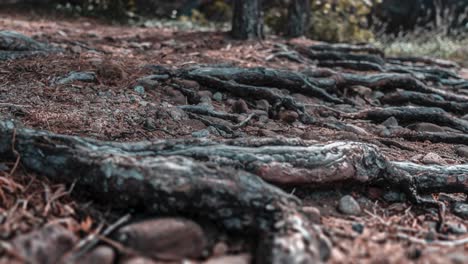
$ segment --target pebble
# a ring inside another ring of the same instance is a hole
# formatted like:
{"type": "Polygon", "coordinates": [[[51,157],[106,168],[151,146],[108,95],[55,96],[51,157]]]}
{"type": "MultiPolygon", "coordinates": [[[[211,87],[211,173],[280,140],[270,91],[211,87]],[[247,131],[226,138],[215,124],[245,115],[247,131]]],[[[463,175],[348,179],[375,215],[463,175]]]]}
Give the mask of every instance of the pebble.
{"type": "MultiPolygon", "coordinates": [[[[80,258],[75,262],[78,263],[89,263],[110,264],[114,263],[115,257],[115,253],[113,249],[107,246],[101,245],[96,248],[89,253],[80,258]]],[[[66,261],[63,263],[72,263],[74,262],[70,262],[66,261]]]]}
{"type": "Polygon", "coordinates": [[[243,99],[238,99],[240,100],[235,101],[232,106],[232,112],[241,114],[246,113],[249,111],[249,108],[247,104],[243,99]]]}
{"type": "Polygon", "coordinates": [[[445,160],[442,158],[437,154],[433,152],[430,152],[424,156],[421,160],[422,163],[427,164],[433,164],[442,165],[446,164],[445,160]]]}
{"type": "Polygon", "coordinates": [[[457,155],[461,157],[468,158],[468,147],[466,146],[462,146],[464,147],[460,147],[456,149],[456,151],[457,155]]]}
{"type": "Polygon", "coordinates": [[[216,243],[213,249],[212,255],[215,257],[226,255],[229,249],[228,245],[224,242],[221,241],[221,242],[216,243]]]}
{"type": "Polygon", "coordinates": [[[453,252],[446,256],[451,260],[451,263],[454,264],[465,264],[467,259],[468,259],[468,255],[467,253],[459,252],[453,252]]]}
{"type": "Polygon", "coordinates": [[[297,112],[290,110],[284,110],[286,111],[281,111],[279,114],[279,118],[283,121],[287,123],[291,123],[295,122],[298,118],[299,116],[297,112]]]}
{"type": "Polygon", "coordinates": [[[399,125],[397,119],[394,117],[392,116],[390,117],[383,122],[382,121],[382,125],[388,128],[398,127],[399,125]]]}
{"type": "Polygon", "coordinates": [[[260,110],[268,111],[270,107],[270,105],[268,101],[264,99],[260,99],[262,100],[257,100],[256,103],[256,108],[260,110]]]}
{"type": "Polygon", "coordinates": [[[441,127],[437,125],[431,123],[427,123],[421,122],[423,123],[417,123],[409,125],[406,127],[409,129],[420,132],[445,132],[444,128],[441,127]]]}
{"type": "Polygon", "coordinates": [[[223,97],[222,93],[218,92],[217,91],[214,95],[213,93],[213,99],[216,101],[221,102],[223,99],[223,97]]]}
{"type": "Polygon", "coordinates": [[[144,125],[144,128],[150,131],[152,131],[156,129],[156,123],[154,119],[155,118],[146,118],[144,125]]]}
{"type": "Polygon", "coordinates": [[[446,224],[449,232],[450,232],[457,235],[462,235],[467,233],[467,228],[464,224],[460,223],[452,222],[447,222],[446,224]]]}
{"type": "Polygon", "coordinates": [[[210,131],[207,129],[201,129],[203,130],[196,131],[192,133],[192,137],[199,138],[208,137],[210,135],[210,131]]]}
{"type": "Polygon", "coordinates": [[[145,88],[143,86],[139,85],[138,85],[134,87],[134,91],[141,95],[145,94],[145,88]]]}
{"type": "Polygon", "coordinates": [[[31,263],[58,263],[61,258],[74,247],[78,240],[76,236],[70,231],[62,226],[57,224],[48,225],[36,231],[26,234],[18,236],[12,241],[13,251],[14,252],[31,263]]]}
{"type": "Polygon", "coordinates": [[[467,218],[468,220],[468,205],[467,203],[463,203],[459,202],[457,204],[456,202],[453,208],[453,213],[458,216],[466,220],[467,218]]]}
{"type": "Polygon", "coordinates": [[[365,226],[361,223],[353,223],[352,225],[352,229],[356,232],[360,234],[362,234],[364,230],[365,226]]]}
{"type": "Polygon", "coordinates": [[[317,224],[321,223],[321,215],[320,210],[315,207],[311,206],[304,206],[306,207],[302,207],[303,212],[306,214],[313,223],[317,223],[317,224]]]}
{"type": "Polygon", "coordinates": [[[127,247],[140,253],[142,256],[156,259],[175,260],[181,260],[187,258],[197,258],[201,257],[207,243],[203,229],[196,223],[189,220],[178,218],[159,218],[135,223],[125,226],[117,231],[116,239],[127,247]]]}
{"type": "Polygon", "coordinates": [[[345,195],[340,199],[338,207],[339,211],[347,215],[358,215],[361,213],[361,209],[359,204],[358,203],[353,197],[349,195],[345,195]]]}

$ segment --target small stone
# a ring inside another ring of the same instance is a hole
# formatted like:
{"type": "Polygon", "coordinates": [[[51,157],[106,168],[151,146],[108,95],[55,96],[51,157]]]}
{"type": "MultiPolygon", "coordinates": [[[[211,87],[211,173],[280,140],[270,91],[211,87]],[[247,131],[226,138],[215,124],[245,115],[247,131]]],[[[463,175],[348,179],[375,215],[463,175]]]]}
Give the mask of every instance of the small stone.
{"type": "Polygon", "coordinates": [[[433,152],[430,152],[424,156],[421,160],[422,163],[427,164],[433,164],[442,165],[446,164],[445,160],[442,158],[437,154],[433,152]]]}
{"type": "Polygon", "coordinates": [[[243,99],[238,99],[240,100],[235,101],[232,106],[232,112],[241,114],[246,113],[249,111],[249,108],[247,104],[243,99]]]}
{"type": "Polygon", "coordinates": [[[459,252],[454,252],[447,255],[448,259],[450,259],[451,263],[454,264],[465,264],[467,259],[468,259],[468,255],[467,253],[459,252]]]}
{"type": "Polygon", "coordinates": [[[208,105],[211,105],[212,99],[211,101],[212,94],[211,92],[207,90],[203,90],[203,91],[196,92],[200,98],[200,103],[208,105]]]}
{"type": "Polygon", "coordinates": [[[468,158],[468,147],[466,146],[462,146],[464,147],[460,147],[456,149],[456,151],[457,155],[464,158],[468,158]]]}
{"type": "Polygon", "coordinates": [[[210,131],[207,129],[201,129],[203,130],[196,131],[192,133],[192,137],[199,138],[208,137],[210,135],[210,131]]]}
{"type": "Polygon", "coordinates": [[[140,253],[142,256],[156,259],[175,260],[181,260],[185,258],[197,258],[201,257],[207,242],[202,228],[196,223],[189,220],[177,218],[162,218],[144,221],[128,225],[118,230],[116,238],[119,242],[132,249],[140,253]]]}
{"type": "Polygon", "coordinates": [[[80,53],[82,52],[82,48],[80,46],[76,45],[71,47],[71,51],[74,53],[80,53]]]}
{"type": "Polygon", "coordinates": [[[457,204],[456,202],[453,208],[453,213],[458,216],[466,220],[468,219],[468,205],[467,203],[463,203],[459,202],[457,204]]]}
{"type": "Polygon", "coordinates": [[[213,99],[216,101],[221,102],[223,99],[223,97],[222,93],[218,92],[217,91],[214,95],[213,93],[213,99]]]}
{"type": "MultiPolygon", "coordinates": [[[[77,260],[76,263],[89,263],[110,264],[114,263],[115,255],[115,253],[113,249],[107,246],[99,246],[87,254],[77,260]]],[[[70,262],[66,261],[63,263],[72,263],[74,262],[70,262]]]]}
{"type": "Polygon", "coordinates": [[[369,88],[364,86],[358,85],[354,86],[352,86],[351,89],[358,94],[365,97],[369,97],[372,93],[372,89],[369,88]]]}
{"type": "Polygon", "coordinates": [[[156,123],[154,119],[152,118],[146,118],[144,125],[144,128],[150,131],[152,131],[156,129],[156,123]]]}
{"type": "Polygon", "coordinates": [[[348,215],[358,215],[361,213],[361,209],[359,204],[358,203],[353,197],[349,195],[345,195],[340,199],[338,208],[341,213],[348,215]]]}
{"type": "Polygon", "coordinates": [[[392,191],[387,191],[383,196],[384,200],[391,203],[396,203],[403,202],[406,200],[406,196],[404,193],[392,191]]]}
{"type": "Polygon", "coordinates": [[[145,94],[145,88],[143,86],[139,85],[138,85],[134,87],[134,91],[141,95],[145,94]]]}
{"type": "Polygon", "coordinates": [[[206,264],[247,264],[251,263],[251,256],[248,254],[240,254],[238,255],[229,255],[218,257],[212,258],[205,262],[202,263],[206,264]]]}
{"type": "Polygon", "coordinates": [[[400,126],[399,125],[397,119],[394,117],[392,116],[390,117],[383,122],[382,121],[382,125],[388,128],[392,128],[400,126]]]}
{"type": "Polygon", "coordinates": [[[4,163],[0,163],[0,171],[8,171],[9,169],[9,167],[4,163]]]}
{"type": "Polygon", "coordinates": [[[262,100],[257,100],[256,103],[256,108],[260,110],[268,111],[270,109],[270,105],[268,101],[264,99],[260,99],[262,100]]]}
{"type": "Polygon", "coordinates": [[[227,244],[221,241],[217,243],[216,243],[213,249],[212,255],[215,257],[226,255],[227,251],[228,253],[229,248],[227,244]]]}
{"type": "Polygon", "coordinates": [[[385,96],[386,95],[382,92],[380,91],[376,91],[372,93],[371,98],[378,100],[379,99],[385,96]]]}
{"type": "Polygon", "coordinates": [[[461,117],[461,118],[465,120],[468,120],[468,114],[465,115],[461,117]]]}
{"type": "Polygon", "coordinates": [[[53,224],[44,227],[39,230],[23,235],[17,236],[12,242],[14,252],[30,263],[58,263],[61,258],[74,247],[78,240],[76,236],[72,232],[60,225],[53,224]]]}
{"type": "Polygon", "coordinates": [[[422,122],[423,123],[417,123],[409,125],[406,127],[409,129],[420,132],[445,132],[445,130],[441,127],[435,124],[422,122]]]}
{"type": "Polygon", "coordinates": [[[360,234],[362,234],[364,230],[364,225],[361,223],[353,223],[352,225],[352,229],[356,232],[360,234]]]}
{"type": "Polygon", "coordinates": [[[420,248],[415,246],[411,246],[406,253],[408,258],[412,260],[416,260],[420,258],[422,256],[422,252],[420,248]]]}
{"type": "Polygon", "coordinates": [[[447,222],[446,224],[448,231],[454,234],[458,235],[462,235],[467,233],[467,228],[464,224],[460,223],[451,222],[447,222]]]}
{"type": "Polygon", "coordinates": [[[150,75],[148,76],[143,77],[139,79],[138,80],[138,85],[140,85],[147,89],[153,89],[159,85],[159,82],[157,78],[155,79],[152,78],[156,75],[150,75]]]}
{"type": "Polygon", "coordinates": [[[317,223],[317,224],[321,223],[321,215],[320,210],[315,207],[311,206],[304,206],[306,207],[302,207],[303,212],[306,214],[313,223],[317,223]]]}
{"type": "Polygon", "coordinates": [[[297,112],[290,110],[284,110],[286,111],[281,111],[279,114],[279,118],[283,121],[287,123],[291,123],[295,122],[298,118],[299,116],[297,112]]]}

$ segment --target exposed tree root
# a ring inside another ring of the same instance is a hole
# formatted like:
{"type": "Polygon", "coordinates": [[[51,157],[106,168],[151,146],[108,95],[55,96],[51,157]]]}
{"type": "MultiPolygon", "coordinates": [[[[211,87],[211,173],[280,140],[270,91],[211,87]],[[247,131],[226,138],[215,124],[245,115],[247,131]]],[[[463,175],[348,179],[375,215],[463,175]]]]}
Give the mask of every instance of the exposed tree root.
{"type": "Polygon", "coordinates": [[[1,139],[0,144],[0,155],[7,157],[13,156],[13,145],[20,156],[24,166],[57,181],[69,183],[76,182],[76,190],[81,190],[93,196],[96,201],[103,202],[116,208],[138,211],[150,214],[174,214],[192,217],[207,218],[218,223],[228,230],[237,231],[266,233],[268,239],[260,243],[268,243],[269,253],[260,261],[266,263],[282,263],[286,259],[292,263],[319,262],[318,240],[314,230],[308,220],[298,209],[299,201],[277,188],[264,182],[258,177],[245,171],[219,167],[208,163],[198,162],[179,156],[155,156],[151,150],[145,148],[153,145],[146,143],[123,144],[103,142],[77,137],[56,135],[48,132],[17,128],[10,122],[0,122],[1,139]]]}
{"type": "Polygon", "coordinates": [[[448,126],[466,133],[468,132],[468,121],[458,118],[447,113],[443,109],[432,107],[389,107],[385,108],[376,108],[362,111],[358,113],[350,114],[353,118],[363,119],[367,119],[381,122],[391,117],[395,117],[400,123],[409,124],[413,122],[424,122],[428,120],[432,123],[445,126],[448,126]]]}
{"type": "Polygon", "coordinates": [[[393,93],[387,94],[382,98],[381,97],[381,102],[391,105],[405,105],[410,103],[422,106],[432,107],[436,107],[441,108],[447,111],[459,114],[463,114],[468,113],[468,102],[454,102],[443,100],[439,95],[433,94],[429,94],[417,92],[403,91],[398,91],[393,93]]]}
{"type": "Polygon", "coordinates": [[[198,81],[202,81],[208,77],[215,78],[226,81],[234,81],[240,84],[266,87],[284,89],[294,92],[316,97],[329,102],[338,103],[342,103],[342,100],[331,95],[321,88],[316,86],[307,80],[306,76],[296,72],[275,70],[266,68],[239,68],[231,67],[215,68],[206,67],[202,68],[195,68],[182,71],[182,76],[188,79],[192,79],[198,81]]]}
{"type": "Polygon", "coordinates": [[[54,50],[46,44],[42,43],[18,33],[10,31],[0,31],[0,60],[17,59],[29,56],[45,54],[54,50]]]}

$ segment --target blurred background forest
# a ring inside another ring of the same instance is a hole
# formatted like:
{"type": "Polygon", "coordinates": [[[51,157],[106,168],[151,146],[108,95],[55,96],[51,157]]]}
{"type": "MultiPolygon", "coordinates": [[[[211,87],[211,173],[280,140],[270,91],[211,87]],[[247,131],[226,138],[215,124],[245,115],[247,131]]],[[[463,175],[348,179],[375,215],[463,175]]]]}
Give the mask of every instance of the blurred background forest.
{"type": "MultiPolygon", "coordinates": [[[[311,14],[309,25],[305,35],[311,39],[332,42],[349,42],[354,43],[371,42],[382,48],[390,55],[430,56],[454,60],[464,65],[468,59],[468,0],[312,0],[310,4],[311,14]]],[[[180,29],[215,30],[229,30],[232,17],[232,0],[175,0],[171,1],[151,0],[4,0],[0,3],[17,7],[49,12],[54,12],[59,15],[93,16],[113,22],[130,24],[147,27],[176,27],[180,29]]],[[[261,1],[266,34],[284,34],[287,22],[287,13],[290,0],[261,1]]]]}

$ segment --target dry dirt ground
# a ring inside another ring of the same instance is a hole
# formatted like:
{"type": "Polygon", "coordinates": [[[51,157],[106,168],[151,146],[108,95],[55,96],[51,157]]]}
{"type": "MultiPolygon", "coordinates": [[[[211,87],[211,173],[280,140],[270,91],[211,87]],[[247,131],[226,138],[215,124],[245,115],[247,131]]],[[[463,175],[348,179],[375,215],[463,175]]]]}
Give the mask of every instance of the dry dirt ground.
{"type": "MultiPolygon", "coordinates": [[[[3,119],[14,119],[29,127],[62,134],[83,136],[112,141],[131,141],[173,138],[189,138],[211,131],[208,137],[215,138],[220,137],[199,120],[191,118],[175,106],[187,104],[187,97],[172,86],[172,81],[161,81],[138,88],[138,79],[151,74],[153,65],[178,68],[199,64],[230,64],[245,67],[264,67],[294,70],[306,69],[307,65],[271,56],[278,48],[276,44],[285,44],[286,40],[273,36],[261,42],[233,41],[225,33],[187,32],[174,30],[110,25],[90,19],[59,19],[22,13],[16,14],[3,10],[0,14],[0,29],[15,31],[62,48],[63,52],[0,62],[0,114],[3,119]],[[94,72],[98,80],[89,83],[77,81],[59,85],[56,81],[73,71],[94,72]]],[[[434,231],[438,213],[433,209],[414,206],[401,193],[381,187],[353,186],[344,185],[322,190],[285,188],[303,200],[304,206],[314,206],[320,210],[320,220],[333,245],[329,263],[466,263],[468,259],[468,242],[460,245],[442,244],[431,244],[431,240],[453,241],[467,238],[467,221],[448,210],[446,220],[452,229],[441,233],[434,231]],[[344,215],[337,210],[339,199],[347,194],[353,196],[363,209],[359,215],[344,215]]],[[[46,224],[57,223],[69,230],[80,239],[97,232],[118,219],[121,214],[93,204],[74,192],[72,187],[49,182],[42,177],[23,168],[20,162],[4,160],[0,165],[0,253],[5,263],[21,257],[9,243],[19,236],[41,228],[46,224]]],[[[463,164],[468,162],[468,154],[459,151],[461,145],[429,142],[412,142],[397,138],[391,141],[379,140],[378,133],[362,133],[346,132],[292,122],[286,117],[278,120],[256,118],[240,130],[245,135],[263,137],[296,137],[321,141],[350,140],[377,144],[389,159],[397,161],[412,161],[420,164],[430,151],[444,164],[463,164]]],[[[208,249],[201,258],[190,260],[194,262],[215,261],[215,256],[232,256],[215,263],[243,263],[255,257],[255,249],[252,242],[258,239],[217,232],[211,243],[217,246],[208,249]]],[[[184,85],[211,101],[216,110],[231,112],[238,98],[230,94],[211,91],[192,82],[185,81],[184,85]]],[[[440,194],[437,199],[446,202],[448,207],[455,202],[465,200],[465,194],[440,194]]],[[[381,124],[363,120],[354,120],[353,124],[372,132],[383,128],[381,124]]],[[[126,249],[104,237],[101,243],[113,247],[121,258],[126,249]]],[[[291,94],[297,99],[312,105],[320,102],[313,98],[298,94],[291,94]]],[[[309,40],[299,39],[294,42],[315,43],[309,40]]],[[[248,101],[247,109],[256,108],[248,101]]],[[[358,96],[361,91],[356,91],[349,96],[358,96]]]]}

